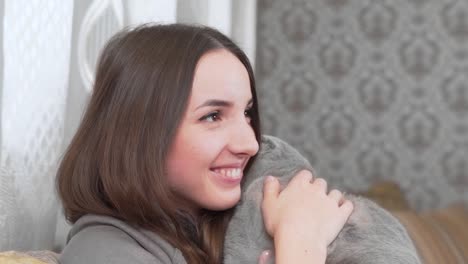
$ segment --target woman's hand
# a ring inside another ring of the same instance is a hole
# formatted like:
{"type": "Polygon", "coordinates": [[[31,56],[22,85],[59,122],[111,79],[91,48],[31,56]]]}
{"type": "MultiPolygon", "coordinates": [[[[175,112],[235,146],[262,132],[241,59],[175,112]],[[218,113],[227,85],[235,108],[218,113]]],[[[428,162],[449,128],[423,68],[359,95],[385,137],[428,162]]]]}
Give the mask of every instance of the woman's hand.
{"type": "Polygon", "coordinates": [[[326,181],[320,178],[313,180],[312,174],[308,171],[300,171],[289,183],[284,190],[280,191],[280,185],[277,179],[271,176],[266,177],[264,188],[264,197],[262,205],[262,210],[265,226],[268,233],[274,238],[277,258],[280,253],[286,256],[296,255],[297,256],[304,255],[298,260],[305,259],[308,255],[315,254],[320,254],[323,261],[326,254],[326,248],[336,237],[346,222],[353,209],[353,204],[349,201],[344,199],[342,193],[337,190],[333,190],[327,193],[327,185],[326,181]],[[301,252],[292,252],[291,247],[295,247],[301,252]]]}
{"type": "Polygon", "coordinates": [[[264,250],[259,257],[258,262],[258,264],[266,264],[271,262],[272,260],[271,256],[272,252],[269,250],[264,250]]]}

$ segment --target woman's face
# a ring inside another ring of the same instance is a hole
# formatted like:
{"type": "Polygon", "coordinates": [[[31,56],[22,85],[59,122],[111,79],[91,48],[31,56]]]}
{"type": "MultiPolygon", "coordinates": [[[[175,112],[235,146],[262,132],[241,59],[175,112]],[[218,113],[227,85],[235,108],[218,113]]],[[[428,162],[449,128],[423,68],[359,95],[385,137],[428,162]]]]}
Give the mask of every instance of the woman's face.
{"type": "Polygon", "coordinates": [[[187,109],[179,127],[167,159],[166,168],[169,185],[175,192],[188,206],[188,210],[196,214],[199,209],[222,210],[233,207],[240,199],[240,183],[243,176],[243,171],[250,158],[257,153],[259,146],[250,123],[250,109],[252,105],[252,96],[248,74],[244,66],[233,54],[226,50],[221,49],[209,52],[201,57],[196,67],[191,93],[187,109]]]}

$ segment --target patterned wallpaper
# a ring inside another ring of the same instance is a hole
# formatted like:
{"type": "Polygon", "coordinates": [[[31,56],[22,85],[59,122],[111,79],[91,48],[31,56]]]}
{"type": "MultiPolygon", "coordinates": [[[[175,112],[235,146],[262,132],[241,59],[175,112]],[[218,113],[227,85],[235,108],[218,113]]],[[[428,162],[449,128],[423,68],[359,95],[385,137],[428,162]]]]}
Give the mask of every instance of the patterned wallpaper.
{"type": "Polygon", "coordinates": [[[328,179],[331,186],[351,191],[364,190],[376,181],[391,180],[399,183],[411,205],[420,210],[443,206],[460,199],[468,200],[468,1],[434,0],[295,0],[286,1],[258,0],[257,79],[265,133],[275,135],[287,141],[309,158],[320,176],[328,179]]]}

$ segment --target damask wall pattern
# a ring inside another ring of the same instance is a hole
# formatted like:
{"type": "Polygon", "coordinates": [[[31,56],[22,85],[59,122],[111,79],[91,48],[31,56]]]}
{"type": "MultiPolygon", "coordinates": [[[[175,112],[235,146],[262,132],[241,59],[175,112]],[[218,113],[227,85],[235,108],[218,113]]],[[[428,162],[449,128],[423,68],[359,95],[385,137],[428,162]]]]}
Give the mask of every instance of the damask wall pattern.
{"type": "Polygon", "coordinates": [[[462,199],[468,202],[468,1],[442,0],[295,0],[285,1],[259,0],[257,34],[257,78],[264,132],[284,139],[309,158],[320,177],[326,178],[331,186],[350,191],[363,191],[376,181],[391,180],[399,183],[411,205],[420,210],[444,206],[454,201],[462,199]]]}

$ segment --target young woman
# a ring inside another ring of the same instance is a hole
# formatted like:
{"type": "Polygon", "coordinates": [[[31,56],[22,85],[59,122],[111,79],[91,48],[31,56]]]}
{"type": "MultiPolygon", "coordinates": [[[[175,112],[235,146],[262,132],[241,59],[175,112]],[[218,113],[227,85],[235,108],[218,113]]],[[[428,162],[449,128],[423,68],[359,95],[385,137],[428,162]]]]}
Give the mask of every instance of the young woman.
{"type": "MultiPolygon", "coordinates": [[[[57,187],[68,221],[74,223],[67,245],[61,255],[61,264],[87,263],[91,264],[118,263],[221,263],[224,235],[234,207],[240,198],[242,178],[252,163],[259,148],[260,123],[253,71],[245,54],[227,37],[215,30],[207,27],[174,24],[170,25],[144,25],[132,30],[125,30],[113,37],[105,47],[98,64],[93,93],[80,127],[65,154],[58,170],[57,187]]],[[[320,179],[312,180],[312,175],[305,171],[298,174],[285,189],[280,192],[278,181],[272,176],[265,182],[263,210],[265,224],[270,235],[274,238],[277,263],[324,263],[327,245],[336,237],[352,210],[352,203],[343,200],[340,192],[335,190],[327,193],[326,182],[320,179]]]]}

